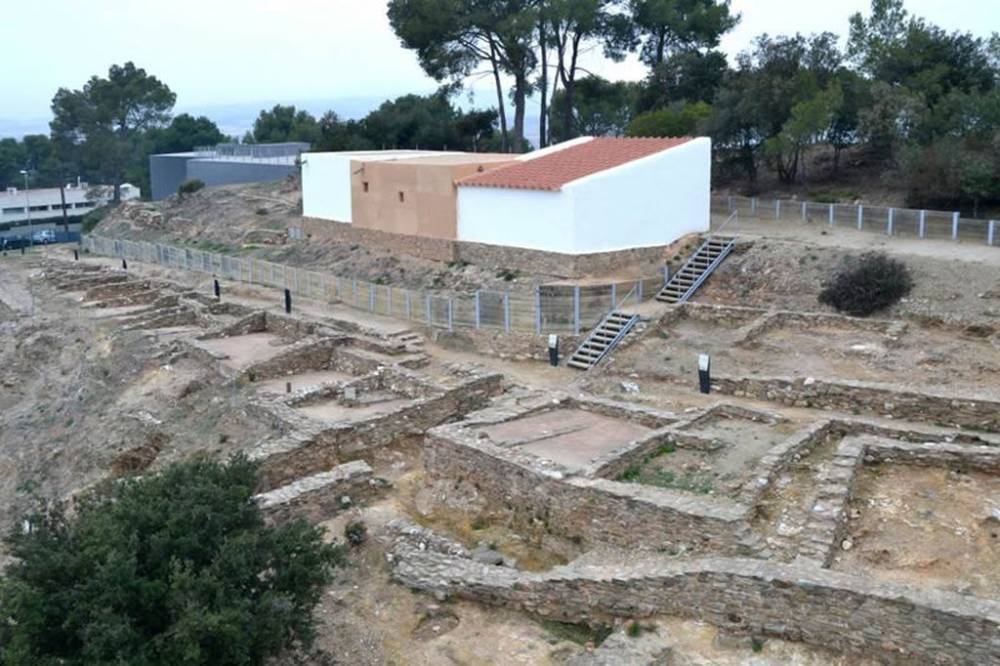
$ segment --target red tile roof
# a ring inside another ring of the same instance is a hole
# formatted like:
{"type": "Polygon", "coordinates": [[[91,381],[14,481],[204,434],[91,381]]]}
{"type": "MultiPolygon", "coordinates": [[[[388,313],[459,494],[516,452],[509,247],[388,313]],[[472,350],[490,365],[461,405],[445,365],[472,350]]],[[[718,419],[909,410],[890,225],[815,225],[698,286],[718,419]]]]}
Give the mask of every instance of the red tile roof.
{"type": "Polygon", "coordinates": [[[528,159],[467,177],[458,181],[458,185],[467,186],[558,191],[563,185],[579,179],[689,142],[692,137],[670,138],[621,138],[599,137],[532,159],[528,159]]]}

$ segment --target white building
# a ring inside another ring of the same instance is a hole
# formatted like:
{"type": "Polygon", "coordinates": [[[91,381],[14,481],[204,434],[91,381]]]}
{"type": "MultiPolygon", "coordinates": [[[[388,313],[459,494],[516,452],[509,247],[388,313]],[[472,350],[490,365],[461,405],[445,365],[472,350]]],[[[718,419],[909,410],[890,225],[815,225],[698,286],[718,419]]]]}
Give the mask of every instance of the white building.
{"type": "MultiPolygon", "coordinates": [[[[6,191],[0,193],[0,223],[20,222],[29,220],[29,208],[31,221],[49,221],[53,218],[61,218],[63,214],[63,203],[59,188],[47,188],[24,190],[9,186],[6,191]]],[[[64,190],[66,214],[70,216],[80,216],[97,207],[105,205],[113,199],[113,188],[109,186],[91,186],[84,182],[68,183],[64,190]]],[[[123,201],[140,198],[139,187],[126,183],[121,185],[120,196],[123,201]]]]}
{"type": "Polygon", "coordinates": [[[571,255],[580,255],[668,245],[686,234],[709,230],[711,146],[708,138],[605,138],[583,137],[524,155],[451,154],[401,151],[377,151],[366,153],[306,153],[302,160],[303,215],[389,233],[407,233],[455,241],[504,246],[571,255]]]}

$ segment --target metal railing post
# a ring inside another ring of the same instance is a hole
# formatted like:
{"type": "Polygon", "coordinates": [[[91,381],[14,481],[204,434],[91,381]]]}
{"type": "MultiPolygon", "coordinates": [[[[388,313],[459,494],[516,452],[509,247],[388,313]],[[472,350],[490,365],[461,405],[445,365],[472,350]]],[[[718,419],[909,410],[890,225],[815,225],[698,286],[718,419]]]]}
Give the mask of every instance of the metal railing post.
{"type": "Polygon", "coordinates": [[[453,330],[453,297],[449,297],[448,302],[448,327],[449,331],[453,330]]]}
{"type": "Polygon", "coordinates": [[[781,207],[780,203],[781,205],[780,199],[776,199],[775,204],[775,218],[776,220],[780,220],[781,207]]]}
{"type": "Polygon", "coordinates": [[[988,234],[987,239],[988,245],[992,246],[995,244],[996,234],[996,220],[990,220],[988,224],[988,234]]]}
{"type": "Polygon", "coordinates": [[[894,209],[890,207],[888,211],[887,222],[887,235],[891,236],[893,235],[894,215],[894,209]]]}
{"type": "Polygon", "coordinates": [[[857,221],[857,226],[858,230],[863,230],[863,212],[864,206],[859,204],[858,208],[857,221]]]}
{"type": "Polygon", "coordinates": [[[611,287],[611,309],[615,309],[617,305],[617,284],[612,282],[611,287]]]}
{"type": "Polygon", "coordinates": [[[410,290],[405,290],[405,307],[406,317],[408,320],[412,318],[412,298],[410,290]]]}
{"type": "Polygon", "coordinates": [[[757,208],[757,198],[752,196],[751,201],[751,214],[752,216],[756,216],[757,208]]]}
{"type": "Polygon", "coordinates": [[[918,233],[920,238],[925,238],[926,234],[926,210],[921,210],[919,214],[918,233]]]}
{"type": "Polygon", "coordinates": [[[637,304],[641,304],[643,297],[643,278],[639,278],[637,285],[637,298],[636,300],[637,304]]]}
{"type": "Polygon", "coordinates": [[[431,297],[428,293],[426,296],[426,317],[428,326],[433,326],[432,311],[432,304],[431,297]]]}
{"type": "Polygon", "coordinates": [[[386,286],[387,306],[387,312],[386,312],[388,316],[392,316],[392,287],[388,285],[386,286]]]}
{"type": "Polygon", "coordinates": [[[537,335],[542,333],[542,321],[541,302],[540,287],[536,286],[535,291],[535,327],[537,335]]]}
{"type": "Polygon", "coordinates": [[[834,226],[835,224],[835,205],[830,203],[829,208],[829,225],[834,226]]]}
{"type": "Polygon", "coordinates": [[[369,283],[369,309],[371,312],[375,312],[376,294],[375,286],[373,283],[369,283]]]}
{"type": "Polygon", "coordinates": [[[475,318],[474,320],[476,330],[480,329],[481,323],[480,298],[480,291],[476,290],[474,297],[475,318]]]}
{"type": "Polygon", "coordinates": [[[803,201],[802,204],[801,208],[802,214],[802,221],[805,222],[807,221],[807,202],[803,201]]]}
{"type": "Polygon", "coordinates": [[[960,215],[959,212],[954,212],[952,222],[952,240],[958,240],[959,224],[960,215]]]}

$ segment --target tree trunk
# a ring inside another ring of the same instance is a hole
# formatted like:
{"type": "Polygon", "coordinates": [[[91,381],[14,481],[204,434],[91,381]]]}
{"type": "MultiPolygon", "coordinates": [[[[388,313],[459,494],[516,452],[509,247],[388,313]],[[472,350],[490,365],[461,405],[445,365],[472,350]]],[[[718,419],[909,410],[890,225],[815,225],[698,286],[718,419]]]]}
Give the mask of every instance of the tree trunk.
{"type": "Polygon", "coordinates": [[[540,103],[539,130],[539,148],[543,148],[547,146],[547,118],[548,114],[547,103],[548,86],[547,65],[547,36],[544,19],[539,22],[538,30],[539,34],[540,58],[541,64],[540,87],[541,98],[540,103]]]}
{"type": "Polygon", "coordinates": [[[524,127],[527,89],[526,91],[527,82],[525,74],[523,72],[516,75],[515,80],[514,100],[515,114],[513,132],[513,150],[516,152],[523,152],[524,148],[524,127]]]}
{"type": "Polygon", "coordinates": [[[508,152],[509,148],[505,104],[500,76],[500,70],[495,45],[491,37],[490,40],[490,59],[498,102],[498,111],[501,135],[501,152],[508,152]]]}
{"type": "Polygon", "coordinates": [[[65,178],[60,176],[59,188],[60,192],[61,207],[64,229],[65,233],[69,233],[68,222],[68,215],[66,207],[65,194],[65,178]]]}
{"type": "Polygon", "coordinates": [[[579,47],[582,35],[578,32],[573,35],[569,66],[562,68],[563,85],[565,92],[565,106],[563,110],[563,124],[567,139],[576,137],[578,133],[574,121],[575,85],[575,78],[579,53],[579,47]]]}

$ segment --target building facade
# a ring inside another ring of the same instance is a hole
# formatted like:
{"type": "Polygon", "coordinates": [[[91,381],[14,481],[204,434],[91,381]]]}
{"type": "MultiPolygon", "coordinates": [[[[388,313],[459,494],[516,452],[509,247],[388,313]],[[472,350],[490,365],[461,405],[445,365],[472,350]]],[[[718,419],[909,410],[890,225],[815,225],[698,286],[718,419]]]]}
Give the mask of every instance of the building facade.
{"type": "Polygon", "coordinates": [[[297,173],[299,156],[310,148],[308,143],[290,142],[271,144],[220,144],[215,146],[200,148],[190,152],[159,154],[149,156],[152,201],[160,200],[177,193],[179,187],[184,181],[197,179],[209,186],[275,181],[297,173]]]}
{"type": "MultiPolygon", "coordinates": [[[[105,205],[113,199],[113,187],[104,185],[94,186],[79,181],[66,185],[61,195],[59,188],[43,188],[26,190],[10,187],[4,192],[0,193],[0,224],[22,222],[27,222],[29,218],[33,221],[51,220],[55,218],[61,218],[65,209],[67,216],[80,216],[95,208],[105,205]]],[[[139,187],[126,183],[120,186],[120,196],[122,201],[140,198],[139,187]]]]}

